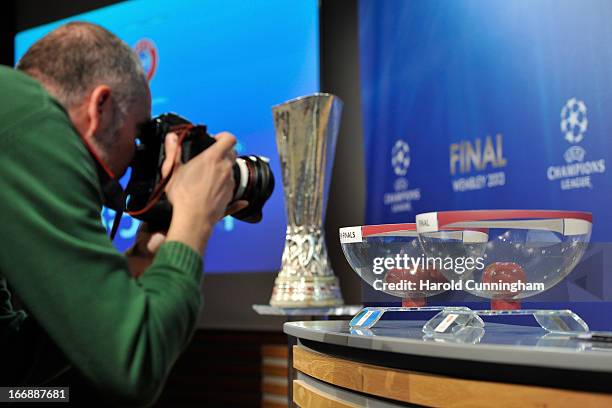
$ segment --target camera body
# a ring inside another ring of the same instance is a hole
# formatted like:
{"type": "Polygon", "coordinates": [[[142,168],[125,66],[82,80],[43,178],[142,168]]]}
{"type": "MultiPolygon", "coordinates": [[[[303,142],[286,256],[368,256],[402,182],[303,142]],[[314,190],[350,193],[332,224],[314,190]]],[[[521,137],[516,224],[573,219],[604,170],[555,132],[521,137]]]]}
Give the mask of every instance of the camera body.
{"type": "MultiPolygon", "coordinates": [[[[126,189],[128,197],[127,210],[132,216],[148,223],[149,231],[163,231],[168,229],[172,216],[172,207],[163,192],[153,206],[151,201],[157,189],[162,188],[163,177],[161,171],[162,165],[166,157],[164,145],[164,141],[167,134],[178,129],[187,129],[181,145],[181,162],[186,163],[217,141],[207,133],[206,125],[193,125],[186,119],[174,113],[165,113],[154,118],[144,125],[139,136],[135,155],[131,165],[132,169],[131,177],[126,189]]],[[[274,177],[266,158],[259,156],[249,155],[238,157],[233,167],[235,184],[233,200],[248,200],[248,206],[231,216],[253,224],[261,221],[263,206],[274,190],[274,177]]]]}

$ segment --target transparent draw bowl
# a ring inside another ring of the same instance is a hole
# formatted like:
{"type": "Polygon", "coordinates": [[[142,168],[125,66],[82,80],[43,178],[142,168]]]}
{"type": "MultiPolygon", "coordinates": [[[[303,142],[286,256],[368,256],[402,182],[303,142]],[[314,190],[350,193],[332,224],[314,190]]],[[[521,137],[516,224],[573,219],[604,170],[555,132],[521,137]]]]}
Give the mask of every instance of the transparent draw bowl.
{"type": "Polygon", "coordinates": [[[341,246],[345,256],[352,269],[366,282],[376,290],[401,298],[404,306],[425,306],[426,298],[444,292],[443,285],[424,285],[425,281],[443,283],[448,281],[438,270],[419,263],[418,259],[423,257],[423,253],[414,222],[401,224],[372,225],[341,228],[340,233],[341,246]]]}
{"type": "Polygon", "coordinates": [[[442,275],[451,282],[460,282],[461,289],[480,297],[491,299],[492,309],[516,309],[520,307],[520,300],[540,293],[554,286],[569,274],[579,262],[589,243],[592,225],[591,213],[572,211],[525,210],[475,210],[471,211],[453,211],[418,214],[417,219],[417,229],[423,250],[427,256],[454,260],[452,267],[439,269],[442,275]],[[459,236],[448,231],[456,228],[471,230],[459,236]]]}

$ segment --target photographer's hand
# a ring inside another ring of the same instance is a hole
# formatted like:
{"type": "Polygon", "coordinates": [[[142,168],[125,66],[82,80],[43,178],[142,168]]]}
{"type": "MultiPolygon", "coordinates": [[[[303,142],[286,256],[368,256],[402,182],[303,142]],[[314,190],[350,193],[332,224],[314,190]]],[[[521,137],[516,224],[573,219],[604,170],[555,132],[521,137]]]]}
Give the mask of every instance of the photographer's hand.
{"type": "Polygon", "coordinates": [[[149,231],[147,223],[143,221],[140,225],[137,232],[135,242],[133,246],[127,250],[125,254],[128,259],[128,263],[131,275],[136,278],[140,277],[151,264],[158,249],[166,241],[166,233],[149,231]]]}
{"type": "MultiPolygon", "coordinates": [[[[183,164],[180,159],[181,155],[177,135],[172,133],[167,135],[165,144],[166,154],[168,158],[176,158],[174,163],[167,159],[162,166],[162,173],[168,174],[174,165],[170,181],[166,187],[166,193],[173,206],[173,215],[168,234],[166,239],[183,242],[191,247],[200,254],[203,254],[204,248],[214,225],[225,215],[234,191],[233,167],[236,157],[234,149],[236,142],[235,137],[227,132],[216,135],[217,142],[187,163],[183,164]]],[[[232,211],[238,211],[246,206],[246,202],[239,202],[233,203],[232,211]]]]}

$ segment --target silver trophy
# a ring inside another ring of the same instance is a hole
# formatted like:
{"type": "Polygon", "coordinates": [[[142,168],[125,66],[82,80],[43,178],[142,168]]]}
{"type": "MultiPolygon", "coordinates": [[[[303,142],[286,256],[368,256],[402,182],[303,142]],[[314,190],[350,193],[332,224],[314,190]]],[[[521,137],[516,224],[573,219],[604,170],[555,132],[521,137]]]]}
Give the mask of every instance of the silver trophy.
{"type": "Polygon", "coordinates": [[[313,95],[298,98],[273,107],[277,145],[281,163],[287,218],[287,229],[281,269],[276,279],[270,302],[272,306],[287,307],[310,307],[333,306],[343,304],[338,280],[331,268],[324,237],[323,224],[336,143],[343,103],[339,98],[330,94],[318,93],[313,95]]]}

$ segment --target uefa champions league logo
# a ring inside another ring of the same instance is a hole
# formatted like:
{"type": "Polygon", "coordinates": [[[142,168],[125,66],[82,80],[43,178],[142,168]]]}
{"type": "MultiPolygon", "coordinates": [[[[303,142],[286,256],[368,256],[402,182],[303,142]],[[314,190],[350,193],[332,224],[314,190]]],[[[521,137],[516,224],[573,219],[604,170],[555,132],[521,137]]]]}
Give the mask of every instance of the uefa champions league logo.
{"type": "Polygon", "coordinates": [[[587,109],[584,102],[573,97],[566,102],[561,111],[561,120],[560,124],[561,130],[565,136],[565,139],[570,143],[578,143],[582,141],[588,126],[587,109]]]}
{"type": "Polygon", "coordinates": [[[571,146],[564,154],[564,158],[568,164],[570,164],[574,162],[581,162],[583,161],[586,154],[586,150],[583,148],[579,146],[571,146]]]}
{"type": "Polygon", "coordinates": [[[152,40],[144,38],[140,40],[135,44],[134,49],[138,56],[140,60],[146,75],[147,81],[151,81],[156,71],[158,64],[159,56],[157,48],[155,44],[152,40]]]}
{"type": "Polygon", "coordinates": [[[594,189],[593,179],[597,175],[605,174],[606,169],[605,158],[596,159],[592,158],[587,158],[587,152],[585,148],[577,144],[583,141],[588,127],[587,108],[583,100],[573,97],[567,100],[561,110],[561,115],[560,129],[566,141],[572,144],[565,152],[563,156],[565,163],[558,165],[552,165],[547,168],[547,177],[549,181],[558,182],[561,190],[589,189],[594,189]]]}
{"type": "Polygon", "coordinates": [[[407,172],[410,165],[410,147],[404,140],[398,139],[395,143],[392,149],[391,156],[391,164],[396,175],[399,176],[405,176],[407,172]]]}
{"type": "MultiPolygon", "coordinates": [[[[583,140],[588,127],[587,108],[584,102],[573,97],[566,102],[561,111],[561,118],[560,127],[566,141],[573,144],[577,144],[583,140]]],[[[585,149],[580,146],[572,146],[564,153],[564,158],[568,164],[575,162],[582,162],[586,154],[585,149]]]]}
{"type": "Polygon", "coordinates": [[[409,188],[411,185],[406,176],[411,163],[410,148],[407,142],[401,139],[397,139],[391,150],[391,165],[396,177],[393,181],[393,191],[386,191],[383,196],[383,205],[388,206],[390,213],[399,213],[413,211],[413,202],[421,199],[421,195],[420,188],[416,187],[409,188]]]}

